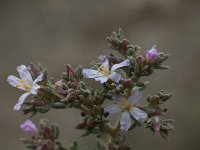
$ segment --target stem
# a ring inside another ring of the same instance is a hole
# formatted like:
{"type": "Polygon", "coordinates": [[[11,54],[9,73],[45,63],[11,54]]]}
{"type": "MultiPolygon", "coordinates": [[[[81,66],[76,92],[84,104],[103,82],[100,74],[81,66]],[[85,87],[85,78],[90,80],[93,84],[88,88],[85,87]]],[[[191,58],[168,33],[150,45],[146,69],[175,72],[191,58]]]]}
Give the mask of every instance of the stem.
{"type": "Polygon", "coordinates": [[[115,122],[115,124],[111,127],[112,131],[113,134],[108,134],[107,136],[107,140],[108,138],[107,143],[108,145],[114,142],[113,141],[113,140],[116,135],[116,134],[120,129],[120,120],[121,116],[120,114],[115,122]]]}
{"type": "MultiPolygon", "coordinates": [[[[104,128],[109,135],[114,136],[115,135],[117,130],[118,130],[118,125],[113,126],[115,127],[111,126],[109,123],[105,123],[107,124],[104,124],[104,128]]],[[[91,116],[95,118],[96,118],[96,116],[92,114],[91,113],[89,109],[84,105],[83,104],[81,105],[78,107],[76,107],[86,114],[91,116]]],[[[118,124],[117,122],[116,124],[118,124]]]]}
{"type": "Polygon", "coordinates": [[[120,121],[121,115],[119,115],[113,127],[115,131],[118,131],[120,128],[120,121]]]}

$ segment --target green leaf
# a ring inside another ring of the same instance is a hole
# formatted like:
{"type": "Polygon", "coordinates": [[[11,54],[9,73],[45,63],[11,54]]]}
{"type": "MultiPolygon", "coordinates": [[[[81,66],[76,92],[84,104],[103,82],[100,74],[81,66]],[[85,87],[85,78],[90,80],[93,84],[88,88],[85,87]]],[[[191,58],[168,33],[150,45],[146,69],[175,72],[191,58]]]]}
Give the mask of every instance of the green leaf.
{"type": "Polygon", "coordinates": [[[161,129],[160,134],[165,140],[169,141],[168,134],[168,133],[162,130],[161,129]]]}
{"type": "Polygon", "coordinates": [[[70,149],[71,150],[79,150],[78,144],[77,141],[75,141],[71,144],[70,149]]]}
{"type": "Polygon", "coordinates": [[[54,139],[58,139],[59,135],[59,129],[57,124],[56,123],[52,123],[51,125],[53,133],[53,137],[54,139]]]}
{"type": "Polygon", "coordinates": [[[60,102],[57,102],[53,104],[52,107],[58,109],[62,109],[67,108],[64,106],[66,105],[60,102]]]}
{"type": "Polygon", "coordinates": [[[30,144],[25,147],[30,150],[35,150],[37,148],[36,145],[32,144],[30,144]]]}
{"type": "Polygon", "coordinates": [[[81,137],[85,137],[91,134],[91,132],[89,131],[87,131],[81,135],[81,137]]]}

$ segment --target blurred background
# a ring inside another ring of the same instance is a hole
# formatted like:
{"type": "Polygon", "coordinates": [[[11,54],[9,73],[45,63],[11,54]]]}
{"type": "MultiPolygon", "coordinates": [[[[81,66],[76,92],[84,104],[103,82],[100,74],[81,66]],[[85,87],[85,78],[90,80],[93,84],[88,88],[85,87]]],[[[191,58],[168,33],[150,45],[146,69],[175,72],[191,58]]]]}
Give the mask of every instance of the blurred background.
{"type": "MultiPolygon", "coordinates": [[[[168,103],[169,109],[167,117],[176,119],[175,130],[170,137],[170,142],[166,142],[158,135],[152,135],[150,131],[143,129],[138,129],[127,134],[128,142],[131,142],[135,150],[156,150],[160,149],[165,150],[200,150],[200,144],[199,140],[200,134],[200,82],[199,77],[200,69],[200,1],[198,0],[105,0],[96,1],[92,0],[20,0],[16,1],[12,0],[0,0],[0,96],[0,149],[5,150],[25,150],[24,145],[20,143],[19,138],[25,136],[18,126],[27,118],[19,111],[13,111],[13,107],[22,93],[23,92],[8,85],[6,81],[8,74],[18,75],[16,71],[16,66],[23,64],[27,65],[31,62],[36,63],[42,62],[48,69],[50,76],[53,76],[55,80],[59,79],[60,75],[64,70],[64,65],[68,63],[75,67],[80,64],[87,68],[92,61],[97,59],[99,54],[108,54],[109,52],[105,38],[115,29],[122,28],[126,36],[132,44],[138,44],[144,51],[156,44],[159,51],[163,51],[172,54],[170,58],[165,64],[172,67],[166,71],[156,71],[153,76],[148,79],[150,83],[144,94],[144,98],[149,94],[155,93],[162,89],[169,92],[175,93],[168,103]]],[[[65,110],[57,111],[51,110],[49,113],[36,115],[32,120],[37,121],[42,117],[48,117],[51,121],[55,121],[60,124],[61,134],[61,139],[66,145],[75,139],[79,140],[82,146],[89,146],[92,150],[93,136],[86,139],[78,138],[82,132],[72,129],[75,125],[81,121],[79,117],[79,112],[72,110],[65,110]]],[[[90,87],[99,87],[98,82],[90,87]]]]}

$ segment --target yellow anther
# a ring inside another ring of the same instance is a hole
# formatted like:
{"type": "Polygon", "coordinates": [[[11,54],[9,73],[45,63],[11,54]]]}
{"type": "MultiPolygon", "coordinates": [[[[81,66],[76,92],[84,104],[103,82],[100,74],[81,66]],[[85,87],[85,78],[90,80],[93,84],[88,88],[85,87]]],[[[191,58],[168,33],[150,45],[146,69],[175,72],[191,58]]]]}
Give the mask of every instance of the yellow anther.
{"type": "MultiPolygon", "coordinates": [[[[30,87],[24,82],[25,81],[20,79],[19,81],[27,92],[28,91],[30,90],[30,87]]],[[[21,84],[17,84],[16,87],[19,87],[20,85],[21,84]]]]}
{"type": "Polygon", "coordinates": [[[20,84],[16,84],[17,89],[19,86],[20,88],[20,84]]]}
{"type": "Polygon", "coordinates": [[[125,103],[125,99],[120,100],[118,103],[117,103],[119,107],[123,107],[124,106],[126,102],[125,103]]]}
{"type": "Polygon", "coordinates": [[[125,99],[123,99],[121,100],[116,104],[122,109],[125,110],[130,110],[133,106],[133,104],[132,104],[125,99]]]}
{"type": "Polygon", "coordinates": [[[28,91],[30,90],[30,89],[28,85],[24,83],[23,82],[23,86],[27,92],[28,91]]]}
{"type": "Polygon", "coordinates": [[[130,103],[128,103],[126,106],[127,109],[129,110],[134,106],[130,103]]]}
{"type": "Polygon", "coordinates": [[[96,70],[105,76],[109,76],[109,70],[105,67],[102,65],[97,69],[99,70],[96,70]]]}
{"type": "Polygon", "coordinates": [[[24,81],[23,80],[19,80],[19,82],[24,83],[24,81]]]}

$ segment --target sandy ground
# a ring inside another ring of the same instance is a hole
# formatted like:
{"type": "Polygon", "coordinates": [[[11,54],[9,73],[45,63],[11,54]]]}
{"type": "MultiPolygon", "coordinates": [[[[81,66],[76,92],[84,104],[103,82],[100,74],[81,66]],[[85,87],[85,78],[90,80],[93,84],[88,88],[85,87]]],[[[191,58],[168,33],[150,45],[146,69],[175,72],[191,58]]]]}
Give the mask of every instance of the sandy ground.
{"type": "MultiPolygon", "coordinates": [[[[60,74],[64,69],[64,64],[69,63],[73,66],[80,64],[86,67],[93,60],[97,60],[98,54],[108,54],[108,49],[104,38],[114,30],[121,27],[133,44],[137,44],[145,50],[156,44],[159,50],[171,54],[170,59],[165,63],[172,68],[166,71],[156,71],[153,76],[149,78],[151,83],[144,94],[144,98],[147,94],[156,92],[162,89],[174,93],[173,98],[168,103],[169,109],[168,116],[176,119],[175,127],[175,131],[171,136],[171,142],[166,142],[157,135],[152,135],[149,131],[142,129],[138,129],[128,134],[126,139],[133,144],[135,150],[156,150],[160,149],[165,150],[200,150],[199,138],[200,132],[200,103],[199,99],[200,85],[199,75],[200,57],[200,2],[197,0],[158,0],[151,1],[147,0],[128,0],[124,1],[118,0],[113,1],[109,0],[94,1],[90,0],[79,1],[69,0],[20,0],[16,1],[12,0],[0,0],[0,7],[0,100],[0,145],[2,150],[25,150],[25,146],[20,143],[18,139],[24,135],[18,126],[26,117],[22,115],[21,111],[13,111],[13,107],[22,92],[8,85],[6,81],[7,76],[11,74],[17,75],[15,68],[18,65],[32,62],[36,63],[40,62],[47,66],[50,74],[55,80],[59,79],[60,74]]],[[[37,121],[42,117],[48,117],[51,121],[55,121],[59,123],[61,128],[61,137],[63,142],[70,143],[76,138],[81,141],[82,145],[89,145],[87,140],[92,140],[92,136],[84,140],[77,137],[82,133],[72,129],[80,120],[78,112],[73,110],[56,111],[52,111],[46,114],[38,115],[32,119],[37,121]]],[[[98,87],[99,84],[95,84],[94,87],[98,87]]]]}

